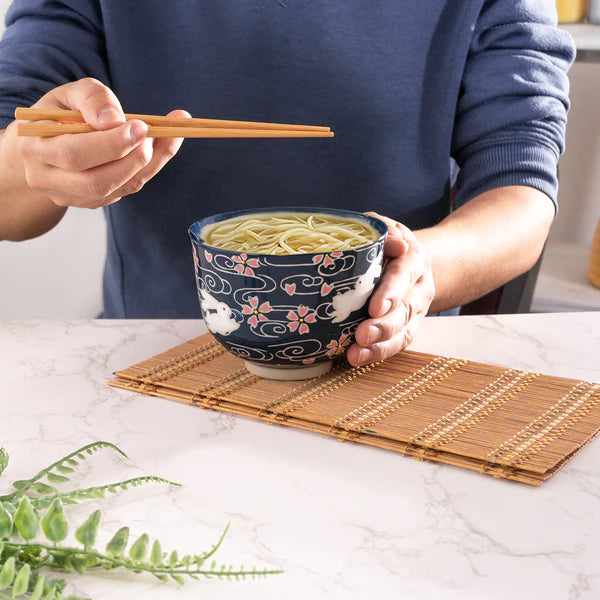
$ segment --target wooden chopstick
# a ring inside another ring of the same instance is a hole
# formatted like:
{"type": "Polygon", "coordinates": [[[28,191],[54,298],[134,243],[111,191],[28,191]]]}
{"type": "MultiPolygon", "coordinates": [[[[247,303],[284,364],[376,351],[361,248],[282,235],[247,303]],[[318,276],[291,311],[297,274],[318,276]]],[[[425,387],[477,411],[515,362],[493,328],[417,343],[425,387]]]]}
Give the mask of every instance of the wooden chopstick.
{"type": "MultiPolygon", "coordinates": [[[[226,120],[198,118],[170,117],[156,115],[134,114],[125,114],[126,120],[135,119],[141,120],[152,126],[164,126],[198,128],[242,129],[246,130],[253,129],[263,130],[307,131],[330,132],[330,127],[303,125],[226,120]]],[[[48,120],[67,123],[86,123],[80,111],[64,110],[57,110],[19,107],[15,111],[15,119],[31,121],[48,120]]]]}
{"type": "MultiPolygon", "coordinates": [[[[236,129],[209,127],[204,128],[196,127],[166,127],[149,125],[147,137],[156,138],[174,137],[185,138],[333,138],[335,133],[328,131],[284,130],[270,129],[266,130],[254,129],[236,129]]],[[[27,136],[50,137],[66,134],[74,134],[98,131],[87,124],[73,123],[69,124],[57,123],[44,123],[32,122],[30,123],[18,123],[17,132],[19,136],[27,136]]]]}

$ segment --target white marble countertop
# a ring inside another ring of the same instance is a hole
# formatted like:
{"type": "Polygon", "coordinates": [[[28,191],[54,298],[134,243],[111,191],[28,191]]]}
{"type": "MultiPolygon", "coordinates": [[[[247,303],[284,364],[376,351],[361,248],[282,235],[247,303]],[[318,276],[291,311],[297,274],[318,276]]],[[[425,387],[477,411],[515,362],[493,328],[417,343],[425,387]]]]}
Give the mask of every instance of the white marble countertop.
{"type": "MultiPolygon", "coordinates": [[[[184,483],[182,489],[153,485],[67,508],[72,523],[79,522],[96,507],[104,509],[99,546],[121,525],[130,525],[132,537],[145,532],[160,539],[164,549],[196,553],[209,548],[229,519],[233,525],[217,557],[225,563],[284,568],[285,574],[254,581],[187,581],[184,586],[158,583],[154,578],[118,572],[68,576],[73,590],[93,598],[153,598],[270,599],[373,598],[403,600],[583,600],[600,598],[600,440],[594,441],[540,488],[492,478],[458,468],[414,461],[397,454],[207,410],[107,387],[110,374],[204,332],[200,321],[0,321],[0,441],[12,458],[0,485],[7,492],[7,482],[28,476],[77,447],[98,439],[116,442],[130,456],[126,461],[110,453],[96,454],[71,484],[93,485],[148,473],[184,483]]],[[[414,349],[600,382],[600,313],[427,318],[414,349]]]]}

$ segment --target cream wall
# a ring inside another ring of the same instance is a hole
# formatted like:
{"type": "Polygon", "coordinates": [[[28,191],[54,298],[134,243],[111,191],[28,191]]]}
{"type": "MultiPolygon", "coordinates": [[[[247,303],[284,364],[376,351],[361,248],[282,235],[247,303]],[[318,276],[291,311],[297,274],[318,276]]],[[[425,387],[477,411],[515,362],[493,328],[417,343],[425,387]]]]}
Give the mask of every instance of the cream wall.
{"type": "Polygon", "coordinates": [[[567,132],[566,150],[559,164],[560,185],[559,198],[559,214],[551,233],[551,241],[560,241],[591,245],[594,230],[600,218],[600,63],[575,63],[570,72],[572,106],[570,111],[567,132]]]}
{"type": "MultiPolygon", "coordinates": [[[[39,238],[19,243],[0,241],[0,318],[84,318],[95,317],[101,310],[101,277],[105,254],[105,242],[106,228],[101,211],[70,209],[56,228],[39,238]]],[[[11,1],[0,0],[1,33],[4,29],[4,15],[11,1]]]]}
{"type": "MultiPolygon", "coordinates": [[[[79,318],[94,317],[101,309],[101,275],[105,254],[105,225],[101,211],[71,209],[56,228],[44,236],[22,243],[0,242],[0,318],[79,318]]],[[[551,240],[590,245],[595,226],[600,218],[600,112],[598,100],[600,96],[600,65],[576,64],[571,71],[572,91],[572,104],[567,137],[567,151],[560,164],[560,213],[551,233],[551,240]]],[[[11,0],[0,0],[1,32],[3,28],[3,16],[11,0]]]]}

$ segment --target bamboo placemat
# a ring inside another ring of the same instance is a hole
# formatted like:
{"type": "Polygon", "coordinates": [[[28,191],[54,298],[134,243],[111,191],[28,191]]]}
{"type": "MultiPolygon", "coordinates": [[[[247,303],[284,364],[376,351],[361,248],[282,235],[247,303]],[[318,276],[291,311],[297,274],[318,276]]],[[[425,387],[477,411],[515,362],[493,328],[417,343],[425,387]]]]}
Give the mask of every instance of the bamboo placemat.
{"type": "Polygon", "coordinates": [[[407,351],[383,362],[355,369],[343,361],[337,362],[329,373],[315,379],[297,382],[284,382],[260,379],[246,371],[242,360],[226,352],[208,333],[117,373],[109,385],[293,427],[396,451],[420,460],[446,463],[537,486],[551,476],[598,433],[600,426],[600,384],[557,377],[459,359],[407,351]]]}

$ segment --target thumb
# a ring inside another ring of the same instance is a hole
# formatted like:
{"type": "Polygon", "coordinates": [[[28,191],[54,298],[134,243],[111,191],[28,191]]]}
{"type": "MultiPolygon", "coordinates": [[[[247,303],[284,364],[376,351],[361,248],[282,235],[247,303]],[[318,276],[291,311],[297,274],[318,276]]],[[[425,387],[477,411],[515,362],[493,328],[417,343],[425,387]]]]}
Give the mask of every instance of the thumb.
{"type": "Polygon", "coordinates": [[[375,212],[370,211],[365,213],[365,214],[376,218],[384,222],[388,228],[388,233],[384,245],[384,255],[389,258],[393,258],[398,257],[408,252],[409,248],[409,243],[404,233],[404,229],[408,229],[400,223],[388,217],[379,214],[375,212]]]}
{"type": "Polygon", "coordinates": [[[66,108],[80,111],[88,124],[98,130],[104,130],[113,128],[125,122],[124,112],[118,99],[112,91],[98,80],[91,78],[85,78],[56,88],[40,99],[34,106],[42,108],[66,108]]]}

